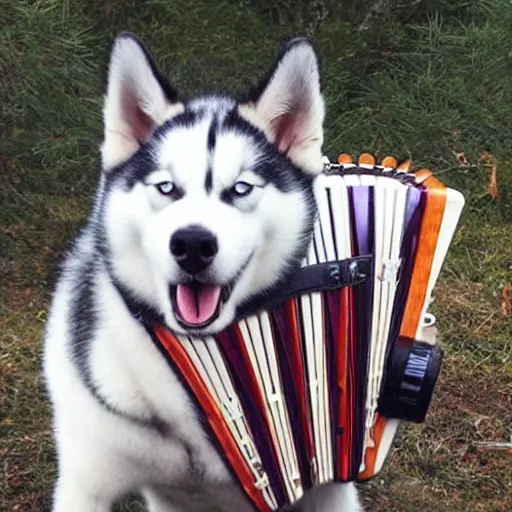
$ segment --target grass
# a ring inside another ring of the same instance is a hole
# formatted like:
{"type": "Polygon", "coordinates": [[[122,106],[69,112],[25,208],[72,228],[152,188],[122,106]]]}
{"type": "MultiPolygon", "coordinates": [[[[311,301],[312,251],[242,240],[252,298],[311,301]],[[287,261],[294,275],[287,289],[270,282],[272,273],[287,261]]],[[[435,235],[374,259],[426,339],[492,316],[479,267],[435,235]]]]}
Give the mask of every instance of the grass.
{"type": "Polygon", "coordinates": [[[313,23],[305,16],[289,19],[257,0],[190,1],[78,0],[0,0],[0,102],[1,106],[0,145],[0,383],[0,510],[22,512],[49,510],[55,462],[50,433],[49,412],[40,377],[41,334],[48,305],[51,276],[60,252],[86,216],[98,173],[103,77],[108,50],[114,35],[125,28],[136,32],[145,40],[176,86],[192,95],[205,87],[239,90],[257,80],[275,54],[282,39],[306,31],[316,43],[321,59],[328,114],[325,151],[333,158],[337,153],[371,151],[379,158],[389,153],[432,168],[445,182],[464,192],[468,203],[437,287],[435,305],[446,354],[444,369],[427,422],[419,426],[405,426],[383,473],[363,489],[370,511],[512,511],[512,452],[482,448],[480,441],[510,442],[512,437],[512,317],[502,314],[502,290],[512,279],[512,45],[508,30],[512,21],[512,4],[504,0],[473,2],[422,2],[422,8],[400,18],[360,11],[352,16],[355,2],[346,2],[348,18],[336,10],[313,23]],[[498,196],[489,195],[489,177],[495,164],[498,196]],[[493,156],[482,160],[484,150],[493,156]]]}

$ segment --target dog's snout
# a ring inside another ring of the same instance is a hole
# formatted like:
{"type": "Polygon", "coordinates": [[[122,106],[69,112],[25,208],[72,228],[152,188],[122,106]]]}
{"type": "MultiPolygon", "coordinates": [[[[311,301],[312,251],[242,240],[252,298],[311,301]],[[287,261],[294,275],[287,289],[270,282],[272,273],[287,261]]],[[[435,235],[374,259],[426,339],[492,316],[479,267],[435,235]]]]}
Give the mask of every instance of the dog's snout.
{"type": "Polygon", "coordinates": [[[201,226],[197,225],[192,225],[178,230],[172,235],[170,242],[170,250],[176,261],[185,271],[191,274],[197,274],[209,266],[217,254],[218,250],[217,238],[212,232],[201,226]]]}

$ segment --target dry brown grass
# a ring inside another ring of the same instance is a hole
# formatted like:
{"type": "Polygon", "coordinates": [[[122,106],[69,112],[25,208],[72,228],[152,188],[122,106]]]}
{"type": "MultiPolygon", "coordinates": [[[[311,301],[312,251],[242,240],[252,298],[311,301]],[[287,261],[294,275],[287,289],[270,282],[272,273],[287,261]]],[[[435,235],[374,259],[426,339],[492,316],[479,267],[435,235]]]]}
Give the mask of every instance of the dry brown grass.
{"type": "Polygon", "coordinates": [[[477,443],[512,441],[512,317],[503,314],[502,291],[512,280],[512,69],[510,49],[511,3],[507,0],[468,2],[420,2],[441,7],[446,17],[421,17],[408,26],[373,16],[363,28],[331,15],[315,27],[282,25],[249,0],[212,3],[207,0],[172,2],[168,0],[99,2],[91,0],[0,0],[0,109],[0,510],[7,512],[49,511],[56,464],[50,432],[50,413],[41,379],[41,342],[53,270],[63,248],[87,213],[97,174],[101,124],[101,68],[114,33],[128,28],[141,34],[178,87],[193,93],[205,85],[239,89],[261,72],[282,39],[308,28],[321,54],[328,113],[326,151],[333,158],[337,153],[371,151],[379,157],[389,153],[432,167],[444,181],[464,192],[468,203],[435,292],[435,306],[447,358],[426,424],[404,427],[384,472],[364,488],[369,510],[407,512],[512,511],[512,453],[484,447],[477,443]],[[481,161],[484,149],[493,155],[496,198],[489,196],[489,160],[481,161]]]}

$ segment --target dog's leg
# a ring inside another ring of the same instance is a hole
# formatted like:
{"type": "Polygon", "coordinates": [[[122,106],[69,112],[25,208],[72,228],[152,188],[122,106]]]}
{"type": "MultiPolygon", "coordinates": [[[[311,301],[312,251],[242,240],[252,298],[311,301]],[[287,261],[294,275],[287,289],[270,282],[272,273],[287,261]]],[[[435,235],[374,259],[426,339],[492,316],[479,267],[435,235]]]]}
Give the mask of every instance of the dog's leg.
{"type": "Polygon", "coordinates": [[[71,480],[60,476],[55,489],[54,498],[53,512],[110,512],[113,504],[113,500],[103,497],[96,496],[86,490],[87,488],[83,481],[75,480],[71,480]]]}
{"type": "Polygon", "coordinates": [[[325,494],[321,497],[319,505],[317,510],[324,512],[329,512],[335,510],[341,512],[363,512],[362,506],[359,500],[357,491],[355,486],[352,482],[348,484],[333,484],[328,486],[325,490],[325,494]]]}
{"type": "Polygon", "coordinates": [[[149,512],[234,512],[254,512],[254,508],[239,487],[231,483],[217,483],[208,485],[203,484],[191,485],[187,485],[182,487],[168,488],[158,488],[144,489],[143,492],[149,512]]]}
{"type": "Polygon", "coordinates": [[[347,484],[332,484],[326,485],[316,488],[308,493],[297,503],[284,509],[284,512],[363,512],[363,509],[358,498],[357,491],[353,483],[347,484]]]}
{"type": "Polygon", "coordinates": [[[127,461],[113,450],[109,450],[106,446],[98,446],[88,443],[86,438],[77,438],[72,435],[64,435],[64,429],[60,429],[58,437],[58,477],[54,493],[54,503],[52,512],[110,512],[115,502],[134,488],[133,471],[127,461]]]}

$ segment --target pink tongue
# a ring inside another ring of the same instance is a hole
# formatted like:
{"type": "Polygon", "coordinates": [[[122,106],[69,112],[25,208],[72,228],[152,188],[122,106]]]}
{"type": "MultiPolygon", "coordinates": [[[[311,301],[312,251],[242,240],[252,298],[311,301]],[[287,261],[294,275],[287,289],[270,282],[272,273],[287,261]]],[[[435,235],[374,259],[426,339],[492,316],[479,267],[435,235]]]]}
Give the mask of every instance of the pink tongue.
{"type": "Polygon", "coordinates": [[[177,289],[176,301],[180,316],[185,322],[192,325],[198,325],[209,321],[215,313],[220,299],[221,287],[217,285],[203,285],[198,288],[182,284],[178,284],[177,289]]]}

